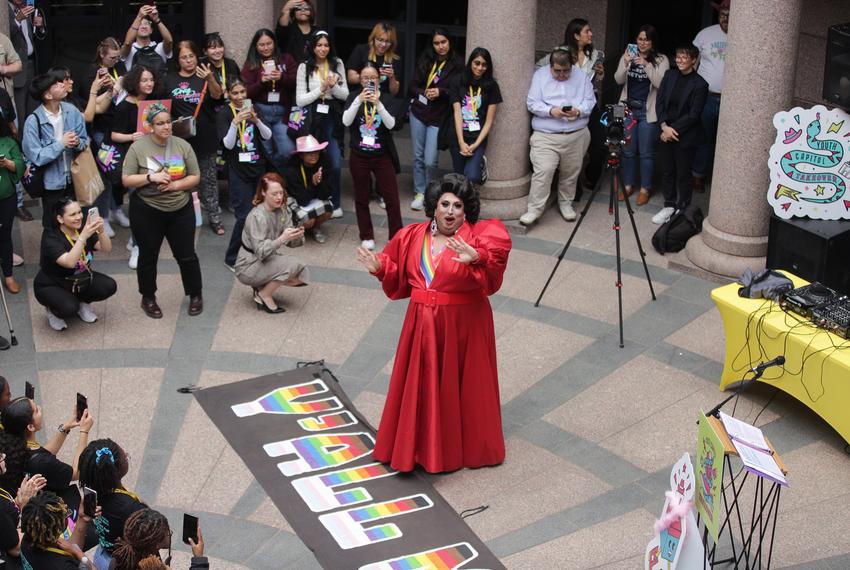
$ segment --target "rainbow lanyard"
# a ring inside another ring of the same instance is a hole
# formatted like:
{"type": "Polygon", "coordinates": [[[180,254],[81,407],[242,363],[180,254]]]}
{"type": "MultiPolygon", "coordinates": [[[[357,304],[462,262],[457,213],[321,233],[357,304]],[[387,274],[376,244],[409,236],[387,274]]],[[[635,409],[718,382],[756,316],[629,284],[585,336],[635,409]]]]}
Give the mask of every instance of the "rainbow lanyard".
{"type": "MultiPolygon", "coordinates": [[[[246,121],[241,121],[237,129],[239,137],[239,143],[243,151],[246,151],[247,149],[245,141],[246,121]]],[[[231,102],[230,106],[234,119],[237,115],[237,111],[231,102]]]]}
{"type": "Polygon", "coordinates": [[[377,111],[376,105],[372,105],[371,114],[369,111],[369,104],[364,102],[364,118],[366,125],[367,129],[371,129],[375,122],[375,118],[377,111]]]}
{"type": "Polygon", "coordinates": [[[437,62],[435,61],[428,76],[427,82],[425,87],[426,89],[430,87],[435,77],[440,76],[443,69],[446,63],[445,59],[437,68],[437,62]]]}
{"type": "MultiPolygon", "coordinates": [[[[85,244],[82,252],[80,255],[80,260],[87,269],[89,264],[88,261],[88,256],[85,249],[85,244]]],[[[67,241],[70,243],[72,248],[75,246],[75,241],[70,238],[63,230],[62,232],[65,237],[67,241]]],[[[79,232],[75,229],[75,237],[79,240],[79,232]]]]}
{"type": "Polygon", "coordinates": [[[426,288],[429,288],[434,278],[437,266],[439,265],[439,260],[434,257],[439,257],[439,253],[435,256],[432,247],[432,236],[427,230],[423,243],[420,261],[420,269],[426,282],[426,288]]]}
{"type": "Polygon", "coordinates": [[[472,115],[473,119],[477,119],[478,102],[480,101],[481,91],[481,87],[479,86],[475,95],[473,93],[472,87],[470,84],[469,89],[470,104],[472,111],[472,115]]]}

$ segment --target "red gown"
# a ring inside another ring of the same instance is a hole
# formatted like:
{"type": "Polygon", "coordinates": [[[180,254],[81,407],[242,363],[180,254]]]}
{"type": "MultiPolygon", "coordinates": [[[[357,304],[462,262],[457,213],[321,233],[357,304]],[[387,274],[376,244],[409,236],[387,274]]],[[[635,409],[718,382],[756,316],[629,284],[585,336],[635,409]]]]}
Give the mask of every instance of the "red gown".
{"type": "Polygon", "coordinates": [[[381,270],[377,273],[387,297],[394,299],[411,298],[398,344],[392,375],[373,454],[374,458],[400,471],[412,471],[417,463],[430,473],[501,464],[505,455],[501,418],[493,317],[488,297],[500,288],[512,242],[504,226],[499,220],[485,220],[474,224],[464,223],[456,233],[479,252],[480,258],[475,264],[465,265],[451,260],[456,254],[447,248],[434,260],[437,266],[429,288],[420,267],[423,241],[431,223],[425,222],[408,226],[399,231],[380,254],[381,270]]]}

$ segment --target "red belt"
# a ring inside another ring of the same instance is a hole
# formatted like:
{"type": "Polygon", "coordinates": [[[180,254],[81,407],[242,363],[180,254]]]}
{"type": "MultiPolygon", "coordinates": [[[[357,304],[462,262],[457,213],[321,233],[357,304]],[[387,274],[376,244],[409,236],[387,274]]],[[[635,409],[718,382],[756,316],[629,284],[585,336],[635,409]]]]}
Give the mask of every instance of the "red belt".
{"type": "Polygon", "coordinates": [[[431,290],[413,289],[410,298],[412,302],[426,305],[430,307],[446,305],[456,305],[471,304],[480,301],[483,296],[479,293],[445,293],[431,290]]]}

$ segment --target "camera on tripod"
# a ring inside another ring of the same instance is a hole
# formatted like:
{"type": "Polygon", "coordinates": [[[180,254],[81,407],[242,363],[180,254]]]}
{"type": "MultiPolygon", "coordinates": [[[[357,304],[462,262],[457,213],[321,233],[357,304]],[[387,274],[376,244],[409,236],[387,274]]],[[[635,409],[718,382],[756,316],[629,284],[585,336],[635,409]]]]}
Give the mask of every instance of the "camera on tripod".
{"type": "Polygon", "coordinates": [[[622,148],[626,143],[625,126],[626,106],[621,102],[616,104],[610,104],[606,105],[607,126],[606,139],[606,144],[609,148],[609,151],[622,148]]]}

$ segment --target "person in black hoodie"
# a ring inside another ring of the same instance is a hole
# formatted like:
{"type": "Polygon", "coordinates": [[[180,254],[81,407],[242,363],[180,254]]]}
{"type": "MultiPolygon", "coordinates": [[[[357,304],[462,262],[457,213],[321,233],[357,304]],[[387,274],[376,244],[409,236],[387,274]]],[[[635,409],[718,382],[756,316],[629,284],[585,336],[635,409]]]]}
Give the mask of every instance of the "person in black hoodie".
{"type": "Polygon", "coordinates": [[[684,44],[676,48],[675,66],[666,72],[659,88],[656,103],[656,112],[661,129],[661,143],[658,148],[663,170],[662,187],[664,206],[651,220],[656,224],[665,224],[677,209],[683,209],[690,204],[693,190],[692,166],[697,148],[705,139],[701,116],[708,94],[708,83],[694,70],[699,50],[691,44],[684,44]]]}
{"type": "Polygon", "coordinates": [[[375,63],[367,61],[360,71],[360,90],[349,95],[342,121],[350,130],[351,154],[349,164],[355,191],[355,207],[362,248],[375,250],[374,233],[369,208],[372,177],[374,173],[377,193],[384,199],[389,223],[389,240],[403,226],[399,204],[398,188],[396,178],[398,159],[390,130],[395,126],[395,119],[384,104],[391,95],[380,90],[380,71],[375,63]]]}

